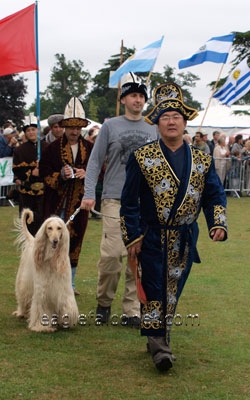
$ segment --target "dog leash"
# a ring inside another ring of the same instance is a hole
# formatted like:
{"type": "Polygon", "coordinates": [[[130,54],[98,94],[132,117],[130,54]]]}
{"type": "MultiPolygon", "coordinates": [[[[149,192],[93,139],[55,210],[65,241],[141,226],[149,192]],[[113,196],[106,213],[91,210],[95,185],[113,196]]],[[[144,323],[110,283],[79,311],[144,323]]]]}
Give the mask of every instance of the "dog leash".
{"type": "Polygon", "coordinates": [[[108,215],[106,215],[93,209],[91,209],[91,213],[92,212],[97,215],[100,216],[113,219],[120,219],[120,217],[116,217],[108,215]]]}
{"type": "MultiPolygon", "coordinates": [[[[91,209],[91,213],[92,212],[97,215],[99,216],[115,219],[120,219],[119,217],[109,216],[111,215],[106,215],[93,209],[91,209]]],[[[76,215],[80,212],[81,208],[79,208],[81,207],[77,208],[73,214],[71,215],[66,223],[66,226],[71,222],[73,221],[76,215]]]]}
{"type": "Polygon", "coordinates": [[[66,226],[71,222],[73,221],[76,215],[80,212],[81,208],[79,208],[81,207],[77,208],[73,214],[71,215],[66,223],[66,226]]]}

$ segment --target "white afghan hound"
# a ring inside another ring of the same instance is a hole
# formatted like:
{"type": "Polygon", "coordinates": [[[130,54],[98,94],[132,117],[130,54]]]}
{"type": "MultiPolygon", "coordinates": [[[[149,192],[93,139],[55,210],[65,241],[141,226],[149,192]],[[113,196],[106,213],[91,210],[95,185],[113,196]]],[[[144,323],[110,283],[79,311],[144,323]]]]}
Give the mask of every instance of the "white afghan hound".
{"type": "Polygon", "coordinates": [[[22,251],[19,267],[16,279],[15,291],[18,305],[17,309],[13,314],[20,318],[23,317],[28,320],[28,326],[30,330],[38,332],[55,332],[59,326],[66,328],[76,326],[78,317],[78,309],[74,294],[72,287],[71,276],[71,269],[69,257],[69,232],[63,220],[55,215],[46,219],[34,237],[28,232],[27,223],[33,222],[33,212],[29,209],[24,209],[20,218],[15,223],[18,233],[16,241],[22,251]]]}

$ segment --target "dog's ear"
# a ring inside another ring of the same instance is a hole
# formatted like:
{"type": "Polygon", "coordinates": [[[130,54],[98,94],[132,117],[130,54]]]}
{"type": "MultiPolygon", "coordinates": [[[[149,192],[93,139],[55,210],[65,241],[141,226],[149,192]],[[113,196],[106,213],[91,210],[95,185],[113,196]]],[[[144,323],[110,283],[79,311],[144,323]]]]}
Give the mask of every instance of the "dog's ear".
{"type": "Polygon", "coordinates": [[[65,223],[62,220],[62,235],[61,240],[59,246],[63,250],[64,254],[65,252],[69,253],[70,238],[70,234],[68,229],[65,223]]]}
{"type": "Polygon", "coordinates": [[[45,242],[40,240],[38,242],[36,239],[34,247],[34,260],[36,269],[40,269],[42,268],[45,256],[45,242]]]}
{"type": "Polygon", "coordinates": [[[46,228],[46,221],[45,221],[40,228],[37,233],[35,237],[34,244],[34,260],[36,269],[38,269],[42,268],[45,256],[46,247],[47,243],[46,228]]]}
{"type": "Polygon", "coordinates": [[[55,255],[55,261],[56,269],[59,273],[63,273],[68,267],[70,263],[69,258],[70,237],[69,231],[68,230],[66,225],[62,220],[62,234],[60,242],[55,255]]]}

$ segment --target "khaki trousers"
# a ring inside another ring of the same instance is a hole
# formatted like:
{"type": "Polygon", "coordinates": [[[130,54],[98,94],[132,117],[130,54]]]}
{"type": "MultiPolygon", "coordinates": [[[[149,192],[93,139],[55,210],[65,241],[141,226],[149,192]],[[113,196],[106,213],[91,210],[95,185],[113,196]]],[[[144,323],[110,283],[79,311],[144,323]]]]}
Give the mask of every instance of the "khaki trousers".
{"type": "MultiPolygon", "coordinates": [[[[127,256],[127,251],[122,240],[120,225],[120,200],[110,199],[104,199],[102,202],[102,213],[104,214],[102,220],[103,225],[101,245],[100,246],[100,253],[101,255],[97,265],[98,269],[97,302],[103,307],[109,307],[114,299],[117,289],[123,266],[123,258],[127,256]],[[105,217],[108,216],[117,217],[117,219],[105,217]]],[[[137,298],[135,283],[133,275],[129,266],[126,263],[125,276],[125,289],[122,304],[123,307],[122,312],[126,314],[129,317],[137,315],[140,316],[140,304],[137,298]]]]}

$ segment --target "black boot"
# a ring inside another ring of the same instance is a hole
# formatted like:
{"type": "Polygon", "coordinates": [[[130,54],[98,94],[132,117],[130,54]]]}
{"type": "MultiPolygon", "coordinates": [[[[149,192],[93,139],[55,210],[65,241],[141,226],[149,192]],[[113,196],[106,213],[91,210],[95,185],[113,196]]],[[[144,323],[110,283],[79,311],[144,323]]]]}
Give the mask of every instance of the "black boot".
{"type": "Polygon", "coordinates": [[[166,371],[172,368],[172,363],[175,359],[170,348],[167,345],[164,337],[149,336],[148,339],[148,343],[147,347],[149,350],[151,354],[154,363],[157,369],[161,371],[166,371]]]}
{"type": "Polygon", "coordinates": [[[96,317],[103,323],[107,323],[109,320],[111,311],[111,307],[104,307],[98,304],[96,311],[96,317]]]}

